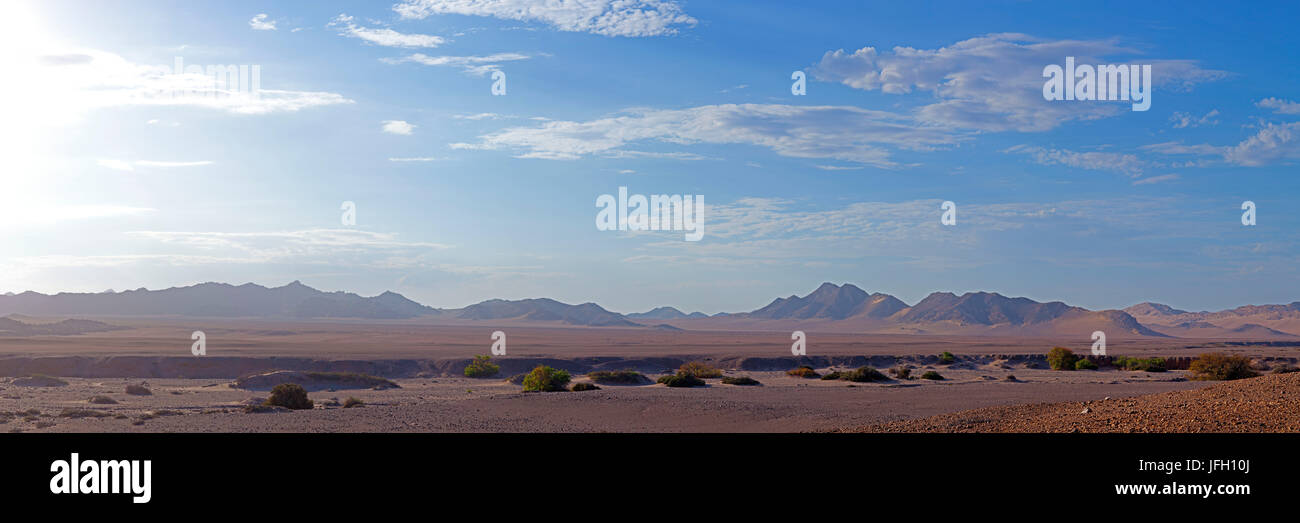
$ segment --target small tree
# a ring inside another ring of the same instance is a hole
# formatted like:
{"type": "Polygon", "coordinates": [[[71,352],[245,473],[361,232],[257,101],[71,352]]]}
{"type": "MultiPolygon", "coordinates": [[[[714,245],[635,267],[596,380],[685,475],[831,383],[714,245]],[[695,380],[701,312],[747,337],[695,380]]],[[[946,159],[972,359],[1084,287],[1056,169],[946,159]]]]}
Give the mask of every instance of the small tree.
{"type": "Polygon", "coordinates": [[[572,378],[567,371],[555,369],[544,365],[540,365],[535,368],[524,378],[523,385],[524,392],[546,392],[567,391],[566,387],[572,378]]]}
{"type": "Polygon", "coordinates": [[[314,404],[309,398],[306,390],[300,385],[292,383],[284,383],[274,386],[269,397],[266,401],[266,405],[278,406],[296,410],[312,409],[314,404]]]}
{"type": "Polygon", "coordinates": [[[1092,361],[1088,359],[1084,358],[1085,359],[1078,359],[1075,364],[1074,368],[1077,370],[1097,370],[1098,368],[1097,364],[1092,361]]]}
{"type": "Polygon", "coordinates": [[[1244,356],[1234,356],[1221,353],[1204,353],[1191,363],[1189,368],[1193,373],[1193,379],[1200,380],[1233,380],[1254,377],[1258,375],[1255,371],[1250,368],[1251,360],[1244,356]]]}
{"type": "Polygon", "coordinates": [[[473,359],[464,370],[464,376],[472,378],[489,378],[496,375],[501,370],[498,365],[491,363],[491,357],[487,355],[475,355],[473,359]]]}
{"type": "Polygon", "coordinates": [[[1047,360],[1049,365],[1052,370],[1074,370],[1078,357],[1069,349],[1062,347],[1053,347],[1047,355],[1047,360]]]}
{"type": "Polygon", "coordinates": [[[952,364],[955,360],[955,356],[951,352],[945,351],[939,355],[940,363],[947,364],[952,364]]]}

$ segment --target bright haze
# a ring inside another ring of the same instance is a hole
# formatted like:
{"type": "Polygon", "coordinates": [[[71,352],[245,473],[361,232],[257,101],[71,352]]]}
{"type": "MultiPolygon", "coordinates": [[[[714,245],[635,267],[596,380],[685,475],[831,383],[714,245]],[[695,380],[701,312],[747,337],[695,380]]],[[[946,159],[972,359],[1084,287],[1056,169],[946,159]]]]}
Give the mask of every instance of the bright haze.
{"type": "MultiPolygon", "coordinates": [[[[1253,2],[1248,10],[1221,3],[1105,3],[1066,7],[1055,2],[897,3],[882,8],[857,2],[588,1],[580,9],[561,2],[398,0],[272,4],[245,2],[8,2],[0,25],[0,292],[96,292],[183,287],[212,281],[272,288],[297,280],[315,289],[356,293],[329,297],[278,311],[290,316],[378,315],[426,308],[505,314],[517,306],[487,300],[553,299],[568,304],[596,303],[610,313],[645,313],[666,306],[681,313],[755,312],[779,296],[805,296],[825,282],[854,282],[858,291],[836,290],[846,302],[814,310],[793,300],[763,313],[869,324],[902,332],[918,322],[967,321],[961,314],[1078,315],[1157,302],[1105,320],[1187,335],[1298,327],[1263,324],[1267,310],[1229,321],[1201,313],[1299,300],[1300,89],[1295,67],[1295,3],[1253,2]],[[1042,69],[1074,56],[1078,63],[1154,66],[1151,110],[1134,112],[1129,101],[1044,101],[1042,69]],[[633,194],[704,195],[704,238],[684,242],[682,231],[598,231],[594,201],[623,187],[633,194]],[[260,96],[159,97],[157,93],[196,86],[194,77],[169,73],[178,61],[186,66],[246,66],[259,72],[260,96]],[[941,203],[957,204],[957,225],[940,225],[941,203]],[[806,96],[792,94],[794,71],[806,73],[806,96]],[[1242,225],[1242,202],[1254,202],[1256,225],[1242,225]],[[505,73],[503,96],[492,95],[496,73],[505,73]],[[345,201],[355,205],[355,224],[344,223],[345,201]]],[[[670,309],[610,321],[678,320],[670,309]]],[[[556,313],[544,302],[531,302],[540,318],[556,313]]]]}

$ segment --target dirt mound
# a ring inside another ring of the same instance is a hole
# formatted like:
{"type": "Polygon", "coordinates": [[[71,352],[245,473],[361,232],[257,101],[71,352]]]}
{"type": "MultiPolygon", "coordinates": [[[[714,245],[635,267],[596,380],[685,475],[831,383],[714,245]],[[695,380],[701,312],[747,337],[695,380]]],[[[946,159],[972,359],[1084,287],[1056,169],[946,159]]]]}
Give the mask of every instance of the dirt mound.
{"type": "Polygon", "coordinates": [[[1202,389],[1106,400],[990,407],[910,420],[906,420],[859,428],[855,432],[1148,432],[1171,433],[1216,432],[1300,432],[1300,410],[1293,408],[1300,397],[1300,373],[1291,373],[1218,383],[1202,389]]]}
{"type": "Polygon", "coordinates": [[[395,383],[383,378],[358,373],[328,372],[275,371],[266,373],[242,377],[234,381],[234,387],[251,390],[268,390],[279,384],[286,383],[295,383],[310,391],[315,391],[333,389],[378,389],[401,388],[395,383]]]}
{"type": "Polygon", "coordinates": [[[32,376],[15,378],[10,381],[11,385],[27,387],[56,387],[69,385],[66,381],[49,376],[41,375],[36,375],[32,376]]]}

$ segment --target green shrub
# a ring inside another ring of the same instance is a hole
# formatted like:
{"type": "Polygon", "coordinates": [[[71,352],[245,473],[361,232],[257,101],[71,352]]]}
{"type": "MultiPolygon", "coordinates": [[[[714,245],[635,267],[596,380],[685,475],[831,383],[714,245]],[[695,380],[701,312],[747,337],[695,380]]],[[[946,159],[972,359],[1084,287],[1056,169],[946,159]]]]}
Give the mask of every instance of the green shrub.
{"type": "Polygon", "coordinates": [[[839,380],[843,377],[845,373],[838,371],[832,371],[820,376],[820,380],[839,380]]]}
{"type": "Polygon", "coordinates": [[[573,384],[570,390],[573,391],[581,391],[600,390],[600,388],[595,384],[584,382],[573,384]]]}
{"type": "Polygon", "coordinates": [[[721,370],[706,363],[698,361],[691,361],[680,366],[678,370],[678,374],[689,374],[702,379],[716,378],[720,378],[723,374],[721,370]]]}
{"type": "Polygon", "coordinates": [[[610,384],[633,385],[648,383],[650,380],[640,373],[634,370],[621,370],[617,371],[597,371],[587,373],[588,378],[595,382],[603,384],[610,384]]]}
{"type": "Polygon", "coordinates": [[[904,366],[900,365],[890,369],[890,373],[896,377],[900,379],[911,379],[911,368],[904,366]]]}
{"type": "Polygon", "coordinates": [[[352,397],[348,397],[343,403],[343,408],[364,407],[364,402],[358,398],[352,397]]]}
{"type": "Polygon", "coordinates": [[[525,378],[523,382],[523,390],[526,392],[552,392],[565,391],[567,386],[571,379],[569,373],[563,370],[559,370],[543,365],[537,365],[525,378]]]}
{"type": "Polygon", "coordinates": [[[887,381],[890,379],[878,370],[871,367],[864,366],[857,369],[843,373],[840,379],[855,382],[864,382],[887,381]]]}
{"type": "Polygon", "coordinates": [[[797,368],[787,371],[787,374],[791,376],[804,378],[815,379],[821,377],[812,367],[806,366],[801,366],[797,368]]]}
{"type": "Polygon", "coordinates": [[[1076,370],[1097,370],[1098,368],[1097,364],[1088,359],[1087,358],[1076,360],[1075,367],[1076,370]]]}
{"type": "Polygon", "coordinates": [[[721,378],[722,383],[732,385],[749,386],[760,385],[760,382],[747,376],[729,377],[730,376],[721,378]]]}
{"type": "Polygon", "coordinates": [[[1139,358],[1123,356],[1118,356],[1112,360],[1112,364],[1121,369],[1132,371],[1161,372],[1166,372],[1165,360],[1159,357],[1143,358],[1139,358]]]}
{"type": "Polygon", "coordinates": [[[1254,377],[1259,374],[1250,368],[1251,362],[1250,357],[1229,355],[1222,353],[1204,353],[1191,363],[1189,368],[1193,374],[1192,380],[1233,380],[1254,377]]]}
{"type": "Polygon", "coordinates": [[[489,378],[494,376],[499,373],[500,369],[498,365],[491,363],[491,357],[487,355],[475,355],[473,360],[467,366],[464,371],[464,376],[472,378],[489,378]]]}
{"type": "Polygon", "coordinates": [[[302,386],[292,383],[283,383],[274,386],[271,391],[270,396],[265,403],[269,406],[277,406],[297,410],[311,409],[315,406],[309,398],[307,392],[302,386]]]}
{"type": "Polygon", "coordinates": [[[941,380],[946,379],[937,372],[930,370],[932,371],[927,371],[921,375],[921,379],[932,380],[941,380]]]}
{"type": "Polygon", "coordinates": [[[940,363],[947,364],[953,363],[955,361],[955,357],[951,352],[944,351],[939,355],[939,359],[940,363]]]}
{"type": "Polygon", "coordinates": [[[686,374],[680,373],[661,377],[656,381],[669,387],[697,387],[707,385],[704,381],[692,374],[686,374]]]}
{"type": "Polygon", "coordinates": [[[1062,347],[1054,347],[1048,352],[1047,359],[1049,365],[1052,370],[1074,370],[1076,362],[1078,358],[1073,352],[1066,348],[1062,347]]]}

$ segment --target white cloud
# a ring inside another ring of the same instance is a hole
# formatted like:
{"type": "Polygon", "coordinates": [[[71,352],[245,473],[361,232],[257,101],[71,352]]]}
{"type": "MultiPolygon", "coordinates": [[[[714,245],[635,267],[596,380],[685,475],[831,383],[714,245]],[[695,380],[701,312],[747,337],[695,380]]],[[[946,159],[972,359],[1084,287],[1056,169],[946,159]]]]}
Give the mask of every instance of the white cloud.
{"type": "Polygon", "coordinates": [[[411,135],[416,126],[405,121],[399,120],[388,120],[383,122],[382,128],[383,132],[398,135],[411,135]]]}
{"type": "Polygon", "coordinates": [[[1280,114],[1293,115],[1300,114],[1300,104],[1294,101],[1281,99],[1270,97],[1257,102],[1257,107],[1272,109],[1275,113],[1280,114]]]}
{"type": "Polygon", "coordinates": [[[453,14],[492,17],[508,20],[545,23],[561,31],[590,33],[607,36],[640,37],[676,34],[680,26],[695,26],[699,21],[685,13],[676,2],[665,0],[554,0],[543,2],[528,0],[405,0],[392,8],[404,18],[421,19],[434,15],[453,14]]]}
{"type": "Polygon", "coordinates": [[[833,159],[888,168],[900,166],[891,159],[890,149],[926,150],[953,145],[965,140],[964,136],[931,126],[919,125],[907,118],[893,113],[842,106],[741,105],[727,104],[672,110],[639,109],[626,111],[623,115],[583,122],[549,121],[535,127],[513,127],[483,136],[474,144],[451,144],[456,149],[517,149],[520,158],[575,159],[591,155],[607,156],[657,154],[623,150],[625,146],[642,143],[663,143],[683,146],[696,143],[758,145],[788,157],[833,159]]]}
{"type": "Polygon", "coordinates": [[[405,162],[431,162],[439,159],[435,157],[391,157],[387,159],[391,162],[396,162],[400,163],[405,162]]]}
{"type": "Polygon", "coordinates": [[[1206,126],[1214,126],[1220,122],[1214,118],[1220,114],[1217,109],[1209,112],[1199,118],[1191,114],[1183,112],[1174,112],[1170,120],[1174,122],[1173,128],[1182,128],[1206,126]]]}
{"type": "Polygon", "coordinates": [[[113,170],[124,171],[134,171],[136,167],[169,168],[179,168],[205,166],[215,163],[211,161],[167,161],[139,160],[132,162],[116,159],[98,159],[96,162],[99,166],[113,170]]]}
{"type": "Polygon", "coordinates": [[[255,30],[276,30],[276,20],[268,20],[268,15],[264,13],[254,16],[249,22],[250,27],[255,30]]]}
{"type": "Polygon", "coordinates": [[[1144,146],[1143,149],[1166,155],[1217,156],[1227,163],[1244,166],[1262,166],[1285,161],[1300,159],[1300,121],[1282,124],[1267,123],[1254,135],[1232,146],[1216,146],[1207,144],[1193,145],[1186,145],[1176,142],[1168,142],[1144,146]]]}
{"type": "MultiPolygon", "coordinates": [[[[1067,56],[1076,57],[1076,63],[1098,64],[1119,63],[1109,57],[1137,54],[1113,40],[1045,40],[1022,34],[1003,33],[981,36],[936,49],[895,48],[882,52],[873,47],[865,47],[851,53],[841,50],[827,52],[811,70],[816,79],[841,83],[852,88],[902,94],[923,91],[930,93],[939,101],[916,109],[918,119],[930,123],[990,131],[1013,130],[1027,132],[1050,130],[1068,121],[1103,118],[1129,112],[1131,102],[1066,103],[1043,100],[1042,93],[1044,66],[1063,63],[1067,56]]],[[[1183,60],[1142,60],[1133,63],[1152,64],[1155,85],[1181,89],[1223,77],[1225,72],[1200,69],[1194,62],[1183,60]]],[[[1158,90],[1152,100],[1159,100],[1158,90]]]]}
{"type": "Polygon", "coordinates": [[[205,72],[176,73],[175,64],[145,65],[131,62],[116,54],[92,49],[43,48],[33,49],[30,55],[15,57],[17,74],[26,80],[19,86],[22,104],[16,108],[32,121],[63,124],[75,121],[86,111],[103,108],[125,106],[181,106],[210,108],[238,114],[263,114],[298,111],[303,109],[354,102],[336,93],[266,89],[253,90],[251,80],[243,81],[239,75],[251,75],[251,67],[235,67],[235,83],[244,82],[249,88],[227,89],[228,76],[223,73],[221,82],[216,77],[216,71],[230,72],[226,64],[210,64],[201,66],[205,72]]]}
{"type": "Polygon", "coordinates": [[[430,56],[419,53],[400,58],[382,58],[381,61],[388,64],[417,63],[429,66],[443,66],[462,67],[466,73],[477,76],[483,76],[492,71],[499,69],[498,63],[531,59],[529,55],[511,52],[479,56],[430,56]]]}
{"type": "Polygon", "coordinates": [[[1059,149],[1050,149],[1037,146],[1018,145],[1007,149],[1002,152],[1025,154],[1029,156],[1037,163],[1044,165],[1061,165],[1083,169],[1112,171],[1135,177],[1141,174],[1148,163],[1141,160],[1134,154],[1102,152],[1082,152],[1059,149]]]}
{"type": "Polygon", "coordinates": [[[1152,184],[1176,180],[1180,178],[1178,174],[1166,174],[1164,175],[1153,176],[1133,181],[1131,185],[1143,185],[1152,184]]]}
{"type": "Polygon", "coordinates": [[[389,47],[414,48],[435,48],[447,42],[443,37],[433,35],[415,34],[405,34],[386,28],[378,29],[359,26],[353,23],[354,18],[343,13],[328,25],[338,28],[339,33],[345,36],[356,38],[377,45],[389,47]]]}

